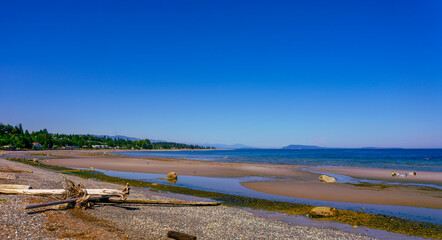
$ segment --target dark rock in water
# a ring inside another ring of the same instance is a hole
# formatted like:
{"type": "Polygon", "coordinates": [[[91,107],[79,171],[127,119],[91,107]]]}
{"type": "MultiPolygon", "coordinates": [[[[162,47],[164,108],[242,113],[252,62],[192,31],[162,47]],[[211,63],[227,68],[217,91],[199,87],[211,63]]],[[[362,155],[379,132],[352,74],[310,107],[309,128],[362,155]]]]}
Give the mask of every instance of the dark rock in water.
{"type": "Polygon", "coordinates": [[[178,177],[177,173],[173,172],[169,172],[167,176],[168,179],[177,179],[177,175],[178,177]]]}

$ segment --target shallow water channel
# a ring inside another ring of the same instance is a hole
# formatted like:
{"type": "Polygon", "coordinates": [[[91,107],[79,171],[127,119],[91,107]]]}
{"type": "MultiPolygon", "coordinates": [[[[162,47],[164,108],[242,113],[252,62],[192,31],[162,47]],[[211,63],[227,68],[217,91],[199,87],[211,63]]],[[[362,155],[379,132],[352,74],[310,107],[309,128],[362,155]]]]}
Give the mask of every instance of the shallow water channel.
{"type": "Polygon", "coordinates": [[[256,177],[224,178],[179,175],[177,183],[170,183],[164,179],[158,179],[166,176],[163,174],[140,173],[132,172],[112,171],[108,170],[96,169],[95,170],[110,176],[143,181],[189,188],[199,190],[216,192],[247,197],[265,199],[275,201],[281,201],[294,203],[307,204],[317,206],[326,206],[343,209],[358,211],[362,212],[361,208],[364,208],[363,212],[392,216],[400,218],[433,223],[442,224],[442,209],[434,209],[417,207],[397,206],[373,204],[352,203],[317,200],[282,196],[264,193],[252,190],[245,187],[240,184],[241,182],[258,181],[275,181],[288,180],[288,178],[256,177]]]}

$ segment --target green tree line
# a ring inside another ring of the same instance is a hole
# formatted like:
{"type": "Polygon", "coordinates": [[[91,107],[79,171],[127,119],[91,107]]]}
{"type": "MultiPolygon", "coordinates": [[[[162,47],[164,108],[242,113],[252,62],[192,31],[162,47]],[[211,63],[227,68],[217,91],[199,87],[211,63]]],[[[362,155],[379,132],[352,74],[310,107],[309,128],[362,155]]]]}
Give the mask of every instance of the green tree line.
{"type": "Polygon", "coordinates": [[[114,139],[109,137],[103,136],[68,134],[51,134],[45,129],[36,132],[32,131],[24,130],[21,123],[15,126],[0,124],[0,146],[4,149],[57,149],[68,146],[74,146],[80,148],[91,148],[99,146],[106,146],[110,148],[133,149],[209,149],[212,147],[205,147],[197,145],[193,145],[171,142],[159,142],[153,143],[148,139],[134,141],[121,138],[114,139]]]}

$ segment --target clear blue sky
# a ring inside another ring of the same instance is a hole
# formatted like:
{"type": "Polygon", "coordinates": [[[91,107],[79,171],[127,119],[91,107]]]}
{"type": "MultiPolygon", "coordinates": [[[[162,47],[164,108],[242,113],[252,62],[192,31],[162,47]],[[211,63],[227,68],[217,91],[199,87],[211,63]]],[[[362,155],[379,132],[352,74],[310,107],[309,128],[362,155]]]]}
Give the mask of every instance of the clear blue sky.
{"type": "Polygon", "coordinates": [[[160,139],[190,143],[240,143],[260,147],[278,147],[290,144],[308,144],[333,147],[362,147],[366,146],[428,148],[442,148],[442,1],[388,1],[202,1],[8,1],[0,0],[0,122],[11,124],[23,123],[24,129],[37,130],[45,128],[54,133],[120,134],[134,137],[160,139]]]}

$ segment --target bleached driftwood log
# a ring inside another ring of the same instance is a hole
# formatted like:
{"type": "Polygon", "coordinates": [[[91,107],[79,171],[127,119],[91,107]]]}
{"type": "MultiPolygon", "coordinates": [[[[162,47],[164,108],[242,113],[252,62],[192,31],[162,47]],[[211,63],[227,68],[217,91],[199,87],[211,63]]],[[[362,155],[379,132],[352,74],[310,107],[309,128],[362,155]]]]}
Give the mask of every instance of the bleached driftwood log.
{"type": "MultiPolygon", "coordinates": [[[[35,195],[59,195],[66,194],[66,190],[64,189],[0,189],[0,193],[7,194],[16,194],[35,195]]],[[[86,189],[88,194],[93,195],[114,196],[119,196],[119,197],[127,195],[126,191],[121,190],[111,189],[86,189]]]]}
{"type": "Polygon", "coordinates": [[[23,185],[9,184],[0,184],[0,189],[30,189],[31,187],[27,185],[23,185]]]}

